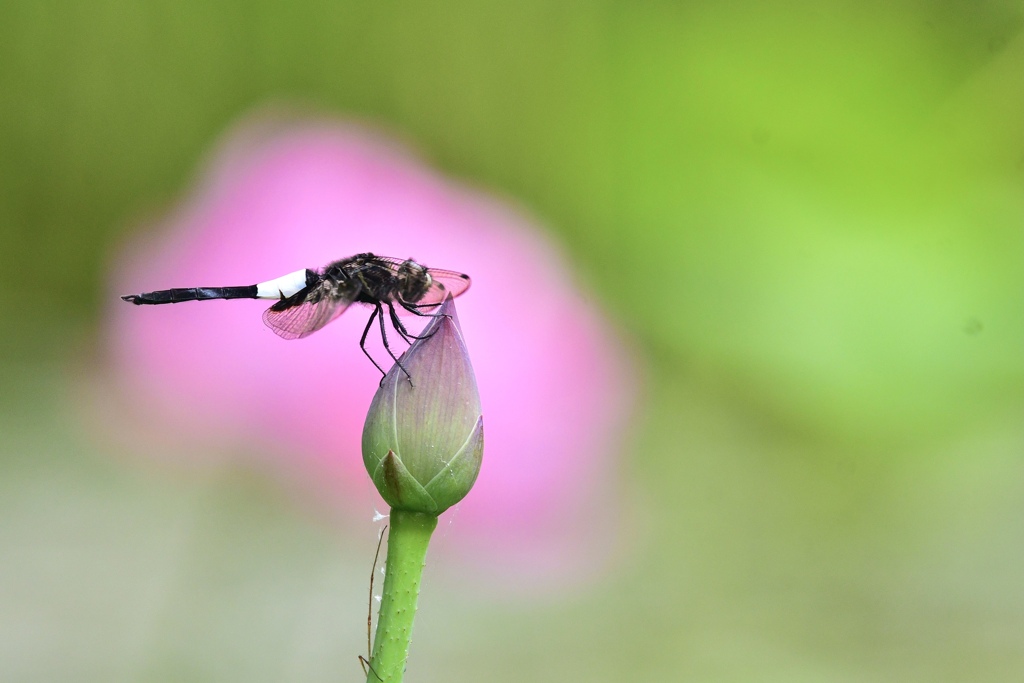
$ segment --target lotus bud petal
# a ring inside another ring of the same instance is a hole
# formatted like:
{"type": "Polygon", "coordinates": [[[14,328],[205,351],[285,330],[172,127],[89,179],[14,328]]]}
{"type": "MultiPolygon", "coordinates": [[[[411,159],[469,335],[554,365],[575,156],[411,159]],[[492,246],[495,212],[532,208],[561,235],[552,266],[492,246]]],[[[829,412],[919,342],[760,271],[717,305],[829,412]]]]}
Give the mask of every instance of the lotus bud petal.
{"type": "Polygon", "coordinates": [[[373,399],[364,426],[362,444],[364,464],[380,494],[392,508],[437,515],[461,500],[474,484],[480,469],[483,451],[483,424],[480,400],[475,377],[457,317],[453,299],[449,297],[436,311],[436,316],[400,360],[405,371],[397,364],[389,371],[373,399]]]}

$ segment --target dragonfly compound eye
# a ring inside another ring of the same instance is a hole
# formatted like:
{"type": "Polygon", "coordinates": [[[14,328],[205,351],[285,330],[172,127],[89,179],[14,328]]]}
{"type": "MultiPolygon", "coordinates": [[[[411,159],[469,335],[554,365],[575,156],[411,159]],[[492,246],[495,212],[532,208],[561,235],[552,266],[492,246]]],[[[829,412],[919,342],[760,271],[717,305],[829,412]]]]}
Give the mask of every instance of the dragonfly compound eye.
{"type": "Polygon", "coordinates": [[[432,287],[433,280],[427,268],[410,259],[402,263],[397,274],[399,296],[403,301],[411,303],[418,303],[432,287]]]}

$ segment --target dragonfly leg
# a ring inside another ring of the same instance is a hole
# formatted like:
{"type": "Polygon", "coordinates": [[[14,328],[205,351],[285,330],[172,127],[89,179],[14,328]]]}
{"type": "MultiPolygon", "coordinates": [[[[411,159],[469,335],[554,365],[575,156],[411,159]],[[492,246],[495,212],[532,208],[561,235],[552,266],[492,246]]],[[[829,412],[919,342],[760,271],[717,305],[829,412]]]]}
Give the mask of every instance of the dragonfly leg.
{"type": "Polygon", "coordinates": [[[383,312],[381,304],[378,302],[375,307],[375,311],[378,320],[383,343],[386,350],[411,383],[412,384],[411,376],[399,359],[391,349],[387,338],[383,312]]]}
{"type": "Polygon", "coordinates": [[[399,301],[399,304],[407,311],[418,316],[436,318],[445,315],[440,313],[425,313],[420,309],[429,308],[438,308],[442,304],[428,304],[422,305],[399,301]]]}
{"type": "Polygon", "coordinates": [[[413,339],[417,338],[410,334],[405,326],[398,317],[392,303],[387,301],[387,306],[389,310],[389,315],[394,328],[407,343],[411,344],[413,339]]]}
{"type": "Polygon", "coordinates": [[[369,353],[365,346],[365,342],[374,320],[380,312],[379,305],[372,313],[362,334],[359,345],[364,354],[369,358],[374,365],[382,374],[386,376],[386,372],[384,370],[369,353]]]}
{"type": "Polygon", "coordinates": [[[418,336],[409,333],[405,325],[398,316],[393,304],[388,300],[387,305],[392,323],[395,328],[407,343],[412,343],[411,340],[424,339],[431,335],[418,336]]]}

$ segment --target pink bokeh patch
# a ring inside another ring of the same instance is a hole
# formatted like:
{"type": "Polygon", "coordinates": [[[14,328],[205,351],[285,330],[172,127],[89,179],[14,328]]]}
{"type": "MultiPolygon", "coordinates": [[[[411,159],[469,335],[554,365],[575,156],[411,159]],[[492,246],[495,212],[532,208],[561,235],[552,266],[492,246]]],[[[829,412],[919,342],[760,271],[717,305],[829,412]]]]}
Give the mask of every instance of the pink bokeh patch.
{"type": "MultiPolygon", "coordinates": [[[[111,296],[173,287],[248,285],[364,251],[401,258],[412,257],[425,265],[470,273],[474,284],[457,305],[482,396],[486,433],[483,467],[475,487],[458,508],[458,535],[448,543],[511,578],[559,573],[593,562],[585,546],[608,544],[607,530],[590,529],[598,519],[614,519],[619,503],[613,495],[621,433],[633,396],[630,365],[608,324],[572,280],[564,261],[536,225],[500,201],[447,179],[378,134],[326,121],[285,126],[247,125],[230,137],[193,193],[146,237],[138,238],[115,263],[111,296]]],[[[353,305],[341,318],[305,340],[284,341],[264,327],[260,315],[269,302],[238,299],[141,308],[118,302],[109,308],[107,339],[118,389],[140,419],[192,441],[259,443],[278,471],[294,470],[364,510],[375,504],[359,452],[363,419],[381,375],[357,348],[370,309],[353,305]]],[[[384,367],[390,366],[376,334],[371,350],[384,367]]]]}

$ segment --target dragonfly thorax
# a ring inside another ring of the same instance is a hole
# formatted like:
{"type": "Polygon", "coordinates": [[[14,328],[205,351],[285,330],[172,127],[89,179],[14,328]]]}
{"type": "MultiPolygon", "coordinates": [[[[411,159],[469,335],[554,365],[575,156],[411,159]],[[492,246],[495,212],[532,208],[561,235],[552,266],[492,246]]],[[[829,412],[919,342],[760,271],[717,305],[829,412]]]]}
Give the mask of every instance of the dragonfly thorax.
{"type": "Polygon", "coordinates": [[[322,276],[324,287],[332,289],[335,296],[344,296],[345,291],[357,290],[352,300],[364,303],[390,302],[415,304],[425,297],[434,282],[428,268],[409,258],[398,265],[392,260],[386,260],[369,253],[365,253],[335,262],[325,268],[322,276]]]}

